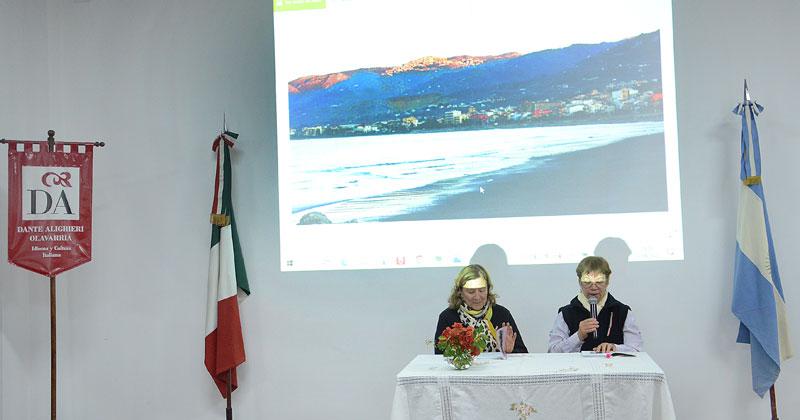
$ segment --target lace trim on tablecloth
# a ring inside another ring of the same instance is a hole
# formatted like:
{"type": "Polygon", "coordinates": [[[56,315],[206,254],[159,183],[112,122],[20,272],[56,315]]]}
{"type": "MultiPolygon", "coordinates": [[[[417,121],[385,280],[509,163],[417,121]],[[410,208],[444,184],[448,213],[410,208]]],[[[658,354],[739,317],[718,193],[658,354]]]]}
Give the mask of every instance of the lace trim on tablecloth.
{"type": "Polygon", "coordinates": [[[662,373],[625,373],[623,374],[602,374],[602,381],[607,382],[617,381],[632,382],[654,382],[661,383],[665,382],[665,375],[662,373]]]}
{"type": "Polygon", "coordinates": [[[605,420],[605,409],[604,404],[605,402],[603,386],[603,382],[592,383],[592,394],[593,402],[594,420],[605,420]]]}
{"type": "MultiPolygon", "coordinates": [[[[503,385],[507,384],[520,385],[528,385],[578,383],[580,384],[592,382],[592,377],[585,375],[538,375],[534,376],[503,376],[481,377],[446,377],[446,382],[450,384],[489,385],[503,385]]],[[[403,386],[410,385],[424,385],[441,384],[440,378],[419,376],[421,377],[407,377],[397,378],[397,385],[403,386]]]]}
{"type": "MultiPolygon", "coordinates": [[[[397,385],[405,386],[409,385],[442,384],[442,379],[446,378],[445,383],[454,384],[499,385],[503,384],[526,385],[578,383],[589,383],[597,379],[596,375],[593,380],[592,375],[555,375],[517,376],[499,376],[485,377],[455,376],[441,378],[421,376],[417,377],[412,376],[408,377],[397,378],[397,385]]],[[[602,382],[639,382],[658,383],[665,382],[664,374],[656,373],[635,373],[633,374],[606,374],[598,375],[602,382]]]]}
{"type": "Polygon", "coordinates": [[[451,396],[448,378],[439,378],[434,382],[438,383],[439,389],[440,400],[442,411],[442,420],[452,420],[453,418],[451,396]]]}

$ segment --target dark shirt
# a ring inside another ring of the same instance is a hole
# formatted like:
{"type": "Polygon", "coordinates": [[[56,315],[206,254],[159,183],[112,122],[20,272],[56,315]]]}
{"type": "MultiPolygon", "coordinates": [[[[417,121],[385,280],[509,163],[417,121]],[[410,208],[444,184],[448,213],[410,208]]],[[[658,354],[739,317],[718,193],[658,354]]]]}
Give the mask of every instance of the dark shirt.
{"type": "MultiPolygon", "coordinates": [[[[602,309],[597,315],[597,319],[600,325],[597,331],[598,337],[595,339],[591,333],[584,342],[581,348],[582,351],[591,350],[603,342],[618,344],[624,344],[624,326],[630,307],[618,301],[609,293],[602,309]]],[[[569,335],[574,334],[578,329],[579,323],[591,316],[589,311],[585,309],[576,296],[570,303],[570,304],[559,309],[569,329],[569,335]]]]}
{"type": "MultiPolygon", "coordinates": [[[[519,330],[509,310],[500,305],[496,304],[492,307],[493,314],[490,320],[497,329],[505,322],[509,323],[517,335],[514,346],[513,353],[527,353],[528,351],[524,343],[519,330]]],[[[442,335],[443,331],[454,323],[461,321],[458,310],[447,308],[440,313],[434,338],[434,348],[435,354],[443,353],[435,345],[438,341],[438,337],[442,335]]]]}

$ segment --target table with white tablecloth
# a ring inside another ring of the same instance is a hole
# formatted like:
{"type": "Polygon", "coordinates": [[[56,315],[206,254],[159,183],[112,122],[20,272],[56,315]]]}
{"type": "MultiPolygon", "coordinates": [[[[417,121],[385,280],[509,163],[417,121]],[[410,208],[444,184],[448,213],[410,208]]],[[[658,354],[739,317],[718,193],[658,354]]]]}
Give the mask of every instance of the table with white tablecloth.
{"type": "Polygon", "coordinates": [[[631,420],[640,419],[671,420],[676,417],[664,372],[646,353],[634,353],[636,357],[610,357],[586,356],[579,353],[559,354],[510,354],[506,360],[499,358],[496,352],[477,357],[470,369],[458,371],[449,366],[441,355],[418,355],[397,375],[395,394],[391,416],[392,420],[449,420],[482,419],[538,420],[542,419],[631,420]]]}

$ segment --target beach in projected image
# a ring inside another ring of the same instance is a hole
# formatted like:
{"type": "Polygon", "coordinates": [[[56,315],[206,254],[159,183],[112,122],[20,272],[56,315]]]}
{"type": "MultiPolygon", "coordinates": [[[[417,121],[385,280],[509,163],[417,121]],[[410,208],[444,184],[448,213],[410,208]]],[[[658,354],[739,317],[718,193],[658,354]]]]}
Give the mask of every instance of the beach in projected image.
{"type": "Polygon", "coordinates": [[[292,141],[292,155],[303,157],[292,161],[293,213],[298,224],[303,216],[315,213],[333,223],[404,220],[434,220],[439,219],[659,211],[666,210],[667,203],[664,161],[663,124],[659,122],[630,123],[510,129],[492,133],[488,140],[486,131],[434,133],[423,135],[393,135],[292,141]]]}
{"type": "Polygon", "coordinates": [[[506,53],[494,56],[459,55],[447,58],[423,57],[395,66],[347,69],[334,73],[298,76],[288,84],[290,155],[290,199],[293,224],[380,222],[667,211],[667,186],[659,30],[626,38],[526,53],[506,53]]]}

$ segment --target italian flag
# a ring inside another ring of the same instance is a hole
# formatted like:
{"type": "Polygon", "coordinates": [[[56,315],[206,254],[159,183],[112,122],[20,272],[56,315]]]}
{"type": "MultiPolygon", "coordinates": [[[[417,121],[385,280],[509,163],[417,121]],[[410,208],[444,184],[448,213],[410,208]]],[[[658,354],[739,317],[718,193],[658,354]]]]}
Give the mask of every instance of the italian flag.
{"type": "Polygon", "coordinates": [[[228,381],[230,376],[231,391],[238,387],[236,371],[236,367],[245,361],[245,355],[237,296],[238,288],[249,296],[250,292],[235,223],[231,197],[231,172],[230,149],[238,135],[234,133],[226,132],[214,139],[212,150],[216,152],[217,158],[211,219],[212,227],[209,270],[205,346],[205,365],[224,398],[228,398],[228,381]]]}

